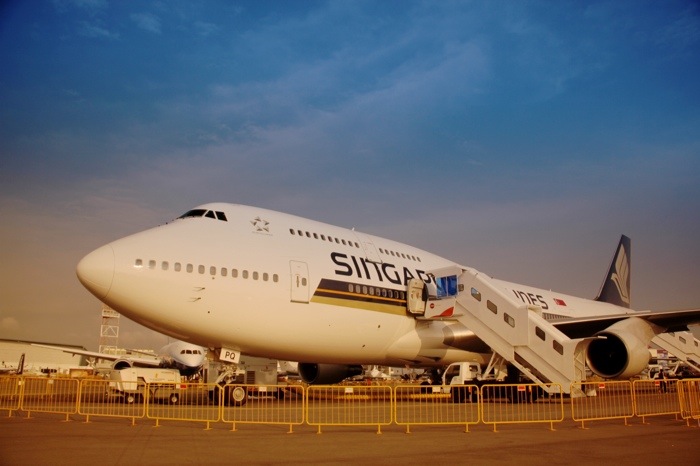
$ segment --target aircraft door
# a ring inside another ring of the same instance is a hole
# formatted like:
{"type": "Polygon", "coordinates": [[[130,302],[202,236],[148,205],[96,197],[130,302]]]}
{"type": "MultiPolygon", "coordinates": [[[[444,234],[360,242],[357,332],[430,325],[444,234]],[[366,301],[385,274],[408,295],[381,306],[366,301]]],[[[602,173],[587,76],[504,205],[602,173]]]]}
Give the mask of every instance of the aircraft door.
{"type": "Polygon", "coordinates": [[[407,310],[409,314],[416,316],[422,316],[425,314],[428,297],[426,284],[421,279],[413,278],[409,280],[407,287],[407,310]]]}
{"type": "Polygon", "coordinates": [[[308,303],[309,299],[308,270],[307,263],[295,261],[290,261],[291,281],[291,302],[308,303]]]}
{"type": "Polygon", "coordinates": [[[357,232],[353,230],[356,237],[359,241],[367,259],[372,262],[378,263],[382,264],[382,260],[376,247],[372,241],[369,237],[361,233],[357,232]]]}

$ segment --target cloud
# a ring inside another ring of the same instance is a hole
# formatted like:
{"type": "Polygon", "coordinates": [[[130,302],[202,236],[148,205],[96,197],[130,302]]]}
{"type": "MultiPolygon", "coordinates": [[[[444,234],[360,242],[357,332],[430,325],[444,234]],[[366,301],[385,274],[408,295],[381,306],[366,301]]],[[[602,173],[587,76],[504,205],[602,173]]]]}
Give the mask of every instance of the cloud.
{"type": "Polygon", "coordinates": [[[101,38],[112,40],[116,40],[120,38],[120,33],[111,31],[110,30],[101,26],[84,21],[79,23],[79,34],[86,37],[101,38]]]}
{"type": "Polygon", "coordinates": [[[130,15],[131,20],[140,28],[148,32],[156,34],[161,34],[161,22],[160,18],[152,14],[148,13],[136,13],[130,15]]]}

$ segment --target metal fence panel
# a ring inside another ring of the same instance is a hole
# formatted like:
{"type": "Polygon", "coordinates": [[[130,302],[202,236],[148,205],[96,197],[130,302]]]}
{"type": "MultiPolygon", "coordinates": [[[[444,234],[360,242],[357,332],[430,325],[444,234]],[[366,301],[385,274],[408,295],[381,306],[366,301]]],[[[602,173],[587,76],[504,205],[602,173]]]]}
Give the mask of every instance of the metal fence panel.
{"type": "Polygon", "coordinates": [[[431,386],[415,385],[399,385],[394,388],[394,420],[397,425],[405,425],[409,433],[411,425],[464,425],[467,432],[470,424],[476,424],[480,421],[479,398],[479,388],[475,385],[453,386],[431,386]]]}
{"type": "Polygon", "coordinates": [[[571,384],[572,394],[575,390],[579,390],[587,396],[571,398],[572,416],[574,421],[580,421],[584,427],[584,421],[611,419],[624,419],[626,424],[628,418],[634,416],[634,408],[632,392],[632,385],[630,381],[610,381],[606,382],[577,382],[571,384]]]}
{"type": "Polygon", "coordinates": [[[205,422],[210,429],[210,422],[216,422],[221,419],[220,404],[217,394],[220,387],[216,384],[192,383],[159,383],[146,383],[146,416],[151,419],[155,419],[158,426],[160,420],[188,421],[205,422]]]}
{"type": "Polygon", "coordinates": [[[392,424],[392,391],[390,386],[312,386],[307,387],[306,422],[310,425],[317,425],[320,433],[321,426],[374,425],[378,426],[378,433],[381,433],[381,426],[392,424]]]}
{"type": "Polygon", "coordinates": [[[553,422],[562,422],[564,418],[563,399],[563,390],[559,384],[546,384],[546,391],[537,384],[489,384],[481,386],[481,418],[484,423],[493,425],[495,431],[498,424],[515,423],[550,423],[550,428],[553,429],[553,422]]]}
{"type": "Polygon", "coordinates": [[[679,380],[669,379],[667,380],[637,380],[633,381],[634,409],[635,415],[640,417],[644,420],[645,416],[680,414],[679,380]]]}
{"type": "Polygon", "coordinates": [[[223,421],[232,424],[232,430],[236,430],[236,424],[275,424],[290,425],[290,433],[295,425],[301,425],[304,421],[304,407],[305,391],[303,386],[299,385],[242,385],[226,385],[220,390],[223,397],[222,417],[223,421]],[[238,395],[234,390],[238,390],[238,395]]]}
{"type": "Polygon", "coordinates": [[[78,413],[85,416],[88,423],[90,416],[98,416],[131,418],[133,424],[136,418],[143,418],[145,414],[145,397],[146,385],[142,381],[130,385],[131,390],[127,393],[116,391],[114,382],[109,380],[85,379],[80,381],[80,396],[78,406],[78,413]]]}
{"type": "Polygon", "coordinates": [[[684,379],[679,384],[679,397],[681,409],[681,415],[688,423],[690,419],[700,420],[700,379],[684,379]]]}
{"type": "Polygon", "coordinates": [[[23,377],[22,384],[21,409],[27,412],[29,418],[32,412],[37,412],[65,414],[68,421],[68,415],[77,413],[77,409],[79,388],[79,380],[75,379],[61,378],[29,377],[23,377]]]}
{"type": "Polygon", "coordinates": [[[8,416],[12,416],[13,411],[19,410],[21,401],[22,378],[18,376],[4,376],[0,378],[0,410],[8,410],[8,416]]]}

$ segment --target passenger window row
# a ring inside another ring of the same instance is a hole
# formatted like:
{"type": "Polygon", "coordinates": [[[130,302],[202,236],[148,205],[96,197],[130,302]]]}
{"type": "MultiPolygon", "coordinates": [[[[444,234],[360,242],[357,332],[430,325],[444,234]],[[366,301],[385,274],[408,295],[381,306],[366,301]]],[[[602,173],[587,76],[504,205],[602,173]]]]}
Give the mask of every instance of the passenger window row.
{"type": "Polygon", "coordinates": [[[406,299],[405,291],[395,290],[385,288],[369,286],[365,285],[357,285],[350,283],[348,285],[348,290],[350,293],[368,295],[380,297],[404,300],[406,299]]]}
{"type": "Polygon", "coordinates": [[[308,231],[296,230],[290,228],[289,231],[291,235],[316,239],[320,239],[320,240],[349,246],[357,248],[360,248],[360,245],[356,242],[339,238],[316,233],[312,233],[308,231]]]}
{"type": "MultiPolygon", "coordinates": [[[[211,276],[219,275],[223,277],[229,276],[229,271],[232,278],[236,278],[240,277],[244,279],[260,280],[265,282],[270,281],[277,283],[279,282],[279,275],[266,272],[262,272],[245,270],[240,270],[236,268],[229,269],[225,267],[218,268],[215,266],[196,265],[189,263],[184,265],[179,262],[172,263],[172,271],[179,272],[184,271],[188,273],[197,273],[201,275],[208,274],[211,276]]],[[[154,270],[158,268],[158,262],[155,260],[149,260],[145,266],[149,269],[154,270]]],[[[160,269],[164,271],[170,270],[170,263],[167,261],[160,261],[160,269]]],[[[141,259],[135,259],[134,268],[144,268],[144,261],[141,259]]]]}
{"type": "MultiPolygon", "coordinates": [[[[305,237],[345,245],[360,249],[359,243],[352,241],[307,231],[297,230],[290,228],[289,230],[290,234],[294,236],[305,237]]],[[[378,248],[379,252],[383,254],[415,261],[418,262],[422,262],[419,257],[407,254],[380,248],[378,248]]]]}
{"type": "Polygon", "coordinates": [[[421,261],[420,257],[394,251],[387,250],[382,248],[378,248],[381,254],[390,255],[396,257],[400,257],[409,260],[418,261],[416,262],[421,262],[421,261]]]}

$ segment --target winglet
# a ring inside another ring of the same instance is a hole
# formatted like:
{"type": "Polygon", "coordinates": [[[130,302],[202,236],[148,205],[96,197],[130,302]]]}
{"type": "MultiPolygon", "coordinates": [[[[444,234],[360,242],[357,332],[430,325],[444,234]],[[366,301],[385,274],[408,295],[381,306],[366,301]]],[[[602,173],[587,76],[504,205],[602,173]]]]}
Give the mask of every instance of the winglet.
{"type": "Polygon", "coordinates": [[[606,277],[599,293],[595,300],[608,303],[627,308],[630,308],[631,289],[630,284],[630,277],[631,241],[629,237],[622,235],[606,277]]]}

